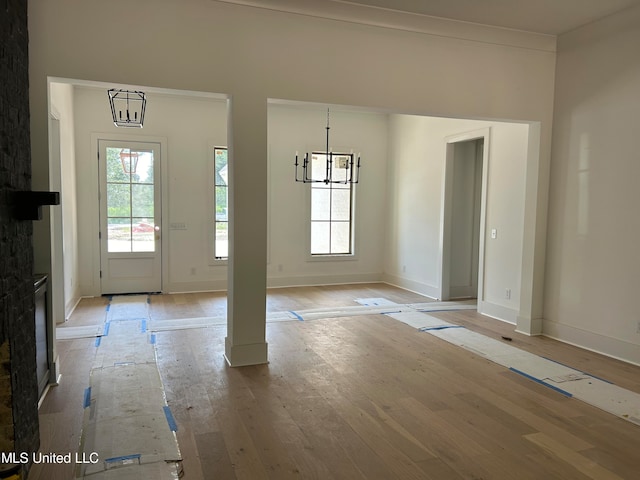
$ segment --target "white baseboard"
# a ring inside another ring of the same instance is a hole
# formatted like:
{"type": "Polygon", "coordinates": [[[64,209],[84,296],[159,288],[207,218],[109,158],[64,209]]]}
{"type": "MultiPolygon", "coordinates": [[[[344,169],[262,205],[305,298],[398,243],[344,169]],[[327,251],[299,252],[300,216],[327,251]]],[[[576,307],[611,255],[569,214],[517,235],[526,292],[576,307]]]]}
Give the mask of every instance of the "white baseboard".
{"type": "Polygon", "coordinates": [[[553,339],[629,363],[640,366],[640,345],[588,331],[545,319],[543,322],[543,335],[553,339]]]}
{"type": "Polygon", "coordinates": [[[276,277],[272,276],[267,278],[267,288],[273,288],[298,287],[305,286],[335,285],[369,283],[376,283],[381,282],[381,273],[364,273],[362,274],[321,275],[301,276],[296,276],[276,277]]]}
{"type": "Polygon", "coordinates": [[[502,321],[515,325],[517,324],[518,311],[513,309],[485,301],[478,301],[478,312],[482,314],[493,318],[502,321]]]}
{"type": "Polygon", "coordinates": [[[223,280],[202,281],[186,282],[174,282],[170,283],[163,288],[163,293],[195,293],[204,292],[227,291],[227,279],[223,280]]]}
{"type": "Polygon", "coordinates": [[[77,307],[80,302],[84,297],[77,295],[77,296],[73,298],[69,301],[65,307],[65,321],[67,321],[71,316],[77,307]]]}
{"type": "Polygon", "coordinates": [[[439,290],[437,287],[402,277],[385,273],[382,276],[382,281],[390,285],[405,289],[406,290],[426,296],[435,300],[439,300],[439,290]]]}

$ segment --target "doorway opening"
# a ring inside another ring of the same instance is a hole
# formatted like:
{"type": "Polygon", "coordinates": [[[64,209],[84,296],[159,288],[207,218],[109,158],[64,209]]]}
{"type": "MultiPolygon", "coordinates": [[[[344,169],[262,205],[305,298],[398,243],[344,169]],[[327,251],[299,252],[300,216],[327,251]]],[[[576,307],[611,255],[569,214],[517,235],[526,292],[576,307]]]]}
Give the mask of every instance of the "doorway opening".
{"type": "Polygon", "coordinates": [[[488,165],[489,128],[447,138],[446,161],[443,193],[441,279],[440,300],[466,299],[477,298],[480,303],[483,296],[484,248],[486,189],[488,165]]]}

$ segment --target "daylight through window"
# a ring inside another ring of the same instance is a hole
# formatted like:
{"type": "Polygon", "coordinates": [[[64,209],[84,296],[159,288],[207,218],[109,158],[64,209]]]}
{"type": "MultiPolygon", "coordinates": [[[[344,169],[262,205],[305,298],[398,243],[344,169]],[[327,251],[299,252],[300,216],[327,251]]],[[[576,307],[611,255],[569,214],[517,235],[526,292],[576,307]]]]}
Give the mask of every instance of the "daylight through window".
{"type": "Polygon", "coordinates": [[[214,173],[214,256],[217,259],[226,259],[228,256],[228,154],[227,148],[223,147],[216,147],[214,150],[215,168],[214,173]]]}
{"type": "MultiPolygon", "coordinates": [[[[343,183],[328,183],[320,182],[311,184],[311,255],[339,255],[352,254],[353,184],[347,182],[343,183]]],[[[331,178],[335,180],[347,179],[346,166],[351,160],[352,154],[334,154],[332,155],[331,178]]],[[[311,157],[311,168],[312,178],[325,178],[326,163],[327,157],[325,153],[313,153],[311,157]]]]}

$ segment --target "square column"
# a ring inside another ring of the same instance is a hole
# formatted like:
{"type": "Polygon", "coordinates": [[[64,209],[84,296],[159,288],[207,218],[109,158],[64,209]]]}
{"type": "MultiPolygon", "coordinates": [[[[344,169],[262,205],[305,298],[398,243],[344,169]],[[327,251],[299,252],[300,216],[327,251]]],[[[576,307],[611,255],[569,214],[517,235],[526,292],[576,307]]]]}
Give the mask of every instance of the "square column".
{"type": "Polygon", "coordinates": [[[243,366],[267,363],[266,322],[267,204],[267,99],[248,93],[231,96],[228,106],[229,235],[227,333],[225,340],[225,357],[230,366],[243,366]]]}

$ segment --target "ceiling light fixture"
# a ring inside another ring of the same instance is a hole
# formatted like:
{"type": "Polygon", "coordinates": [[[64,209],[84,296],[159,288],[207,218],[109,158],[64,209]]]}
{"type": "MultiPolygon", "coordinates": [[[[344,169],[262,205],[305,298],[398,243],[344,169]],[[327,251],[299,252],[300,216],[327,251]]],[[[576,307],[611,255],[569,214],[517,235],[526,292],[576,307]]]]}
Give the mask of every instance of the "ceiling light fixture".
{"type": "Polygon", "coordinates": [[[119,127],[135,127],[142,128],[143,124],[146,107],[146,96],[144,92],[138,91],[132,91],[117,89],[109,89],[108,94],[111,111],[114,124],[119,127]]]}
{"type": "Polygon", "coordinates": [[[314,152],[310,153],[305,153],[302,163],[302,175],[299,179],[298,167],[300,166],[298,160],[298,152],[296,152],[295,159],[295,181],[304,183],[347,184],[355,184],[359,182],[360,154],[358,154],[356,162],[353,152],[347,153],[334,153],[329,146],[329,133],[330,129],[329,120],[329,109],[327,109],[326,143],[324,153],[314,152]],[[325,164],[317,163],[322,161],[322,157],[324,157],[325,164]]]}

